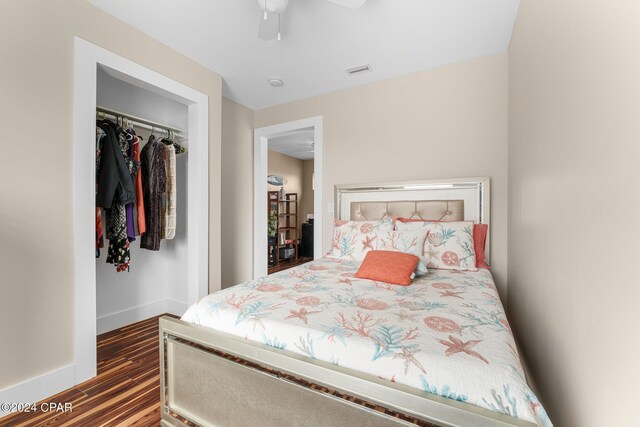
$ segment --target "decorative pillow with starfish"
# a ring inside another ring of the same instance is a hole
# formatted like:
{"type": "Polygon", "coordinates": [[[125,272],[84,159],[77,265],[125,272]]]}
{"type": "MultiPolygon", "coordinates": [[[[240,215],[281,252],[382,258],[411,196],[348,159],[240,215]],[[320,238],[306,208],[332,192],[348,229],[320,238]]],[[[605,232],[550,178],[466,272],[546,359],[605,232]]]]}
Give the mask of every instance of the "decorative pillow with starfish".
{"type": "Polygon", "coordinates": [[[387,232],[393,230],[393,223],[390,219],[377,221],[351,221],[335,220],[334,225],[334,232],[332,246],[327,256],[332,258],[362,261],[368,252],[376,249],[377,233],[381,231],[387,232]]]}
{"type": "Polygon", "coordinates": [[[462,270],[477,271],[475,250],[474,246],[473,231],[474,224],[470,221],[463,221],[459,222],[396,222],[396,227],[398,231],[418,230],[424,230],[427,234],[424,246],[424,256],[427,262],[427,267],[437,269],[462,270]]]}

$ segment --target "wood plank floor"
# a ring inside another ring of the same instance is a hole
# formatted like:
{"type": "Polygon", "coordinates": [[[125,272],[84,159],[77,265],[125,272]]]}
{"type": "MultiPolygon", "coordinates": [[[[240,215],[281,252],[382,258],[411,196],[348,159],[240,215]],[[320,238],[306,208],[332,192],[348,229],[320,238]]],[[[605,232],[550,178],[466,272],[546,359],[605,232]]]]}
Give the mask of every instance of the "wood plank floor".
{"type": "Polygon", "coordinates": [[[276,267],[270,267],[268,270],[268,274],[271,274],[289,269],[309,262],[313,261],[313,258],[300,257],[296,260],[288,261],[282,263],[276,267]]]}
{"type": "Polygon", "coordinates": [[[160,421],[159,356],[159,316],[97,336],[97,367],[98,375],[92,379],[44,400],[41,402],[72,403],[72,412],[53,412],[15,413],[0,419],[0,427],[54,426],[59,427],[135,426],[139,427],[158,426],[160,421]]]}

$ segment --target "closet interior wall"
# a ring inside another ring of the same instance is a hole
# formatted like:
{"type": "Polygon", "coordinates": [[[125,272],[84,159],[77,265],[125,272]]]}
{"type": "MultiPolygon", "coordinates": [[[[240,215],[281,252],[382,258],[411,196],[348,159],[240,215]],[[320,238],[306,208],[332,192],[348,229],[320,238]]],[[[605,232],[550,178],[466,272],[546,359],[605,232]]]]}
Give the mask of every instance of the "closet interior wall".
{"type": "MultiPolygon", "coordinates": [[[[175,239],[169,240],[162,240],[159,252],[141,249],[139,235],[131,245],[131,255],[130,270],[126,272],[117,272],[114,266],[106,263],[108,241],[105,237],[105,246],[96,260],[97,334],[102,333],[149,317],[167,312],[181,316],[187,308],[187,270],[188,266],[187,235],[187,180],[189,152],[176,156],[177,218],[175,239]]],[[[106,108],[182,129],[185,136],[188,125],[188,106],[150,91],[123,81],[109,74],[107,69],[99,68],[97,76],[97,105],[106,108]]],[[[144,137],[140,149],[146,143],[151,132],[145,129],[135,128],[137,135],[144,137]]],[[[157,137],[161,137],[161,132],[155,132],[157,137]]],[[[188,149],[188,141],[184,144],[188,149]]]]}

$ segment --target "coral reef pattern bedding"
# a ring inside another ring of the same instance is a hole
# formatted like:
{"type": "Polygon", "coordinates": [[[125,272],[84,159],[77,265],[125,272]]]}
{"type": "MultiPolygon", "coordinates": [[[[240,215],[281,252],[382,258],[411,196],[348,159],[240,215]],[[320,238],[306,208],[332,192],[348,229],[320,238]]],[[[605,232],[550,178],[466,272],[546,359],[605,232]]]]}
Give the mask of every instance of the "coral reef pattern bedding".
{"type": "Polygon", "coordinates": [[[241,337],[370,374],[419,389],[546,426],[552,425],[539,401],[527,385],[511,331],[490,272],[484,269],[479,271],[433,270],[417,279],[408,288],[354,277],[361,262],[324,258],[301,266],[242,284],[211,294],[189,308],[182,320],[209,327],[241,337]]]}

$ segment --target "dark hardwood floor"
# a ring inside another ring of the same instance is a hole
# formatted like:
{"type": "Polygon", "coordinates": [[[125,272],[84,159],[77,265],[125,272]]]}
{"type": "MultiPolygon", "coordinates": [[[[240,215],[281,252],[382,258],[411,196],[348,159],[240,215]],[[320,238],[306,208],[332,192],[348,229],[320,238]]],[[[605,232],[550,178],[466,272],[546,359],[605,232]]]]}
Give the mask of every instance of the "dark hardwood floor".
{"type": "Polygon", "coordinates": [[[281,263],[276,267],[270,267],[268,270],[268,274],[271,274],[289,269],[309,262],[313,261],[313,258],[300,257],[296,260],[286,261],[281,263]]]}
{"type": "Polygon", "coordinates": [[[158,426],[160,421],[159,360],[159,316],[97,336],[97,367],[98,375],[94,378],[46,399],[41,402],[72,403],[72,412],[47,412],[15,413],[0,419],[0,427],[55,426],[91,427],[104,426],[158,426]]]}

